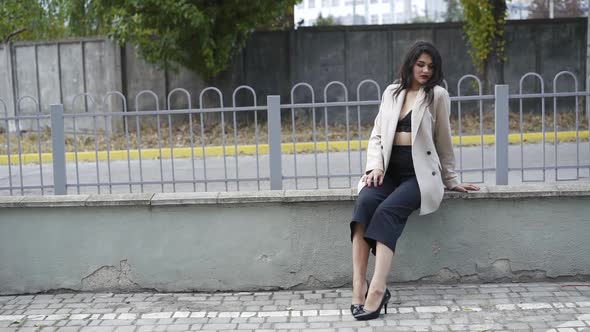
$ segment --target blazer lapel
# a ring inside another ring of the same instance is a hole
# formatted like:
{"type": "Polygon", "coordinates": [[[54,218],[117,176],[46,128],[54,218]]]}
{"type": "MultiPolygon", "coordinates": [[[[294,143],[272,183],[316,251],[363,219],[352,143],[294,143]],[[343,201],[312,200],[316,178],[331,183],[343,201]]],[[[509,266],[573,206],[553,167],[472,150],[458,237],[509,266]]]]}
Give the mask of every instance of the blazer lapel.
{"type": "Polygon", "coordinates": [[[415,99],[414,105],[412,109],[411,119],[412,133],[411,132],[412,138],[412,145],[413,145],[423,117],[424,113],[426,107],[424,101],[425,96],[423,88],[420,89],[415,99]]]}

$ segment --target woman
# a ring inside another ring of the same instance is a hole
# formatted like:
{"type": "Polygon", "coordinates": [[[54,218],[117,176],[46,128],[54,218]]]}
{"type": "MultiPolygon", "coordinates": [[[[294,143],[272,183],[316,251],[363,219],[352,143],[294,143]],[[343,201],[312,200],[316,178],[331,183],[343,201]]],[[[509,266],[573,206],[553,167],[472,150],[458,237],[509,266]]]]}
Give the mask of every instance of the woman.
{"type": "Polygon", "coordinates": [[[385,286],[397,240],[401,234],[409,215],[419,207],[421,216],[437,210],[443,197],[444,187],[457,191],[480,190],[477,185],[460,183],[454,169],[455,162],[452,146],[450,123],[450,99],[447,91],[439,85],[443,82],[442,61],[440,54],[432,44],[419,40],[406,52],[400,69],[398,82],[387,87],[383,94],[381,105],[368,143],[366,171],[359,183],[359,194],[350,224],[352,244],[353,272],[353,293],[351,311],[357,320],[375,319],[379,316],[382,306],[387,313],[387,304],[391,296],[385,286]],[[369,250],[376,256],[374,273],[369,286],[366,276],[369,250]]]}

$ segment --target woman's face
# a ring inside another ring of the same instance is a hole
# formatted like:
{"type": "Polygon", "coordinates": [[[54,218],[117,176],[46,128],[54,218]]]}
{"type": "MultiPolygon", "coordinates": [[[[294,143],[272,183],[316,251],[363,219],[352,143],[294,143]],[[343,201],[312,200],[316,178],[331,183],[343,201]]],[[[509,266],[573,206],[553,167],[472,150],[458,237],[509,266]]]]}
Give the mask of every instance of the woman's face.
{"type": "Polygon", "coordinates": [[[432,76],[433,72],[433,68],[432,57],[426,53],[422,53],[419,57],[414,65],[412,70],[413,74],[413,79],[414,83],[418,83],[420,85],[425,85],[432,76]]]}

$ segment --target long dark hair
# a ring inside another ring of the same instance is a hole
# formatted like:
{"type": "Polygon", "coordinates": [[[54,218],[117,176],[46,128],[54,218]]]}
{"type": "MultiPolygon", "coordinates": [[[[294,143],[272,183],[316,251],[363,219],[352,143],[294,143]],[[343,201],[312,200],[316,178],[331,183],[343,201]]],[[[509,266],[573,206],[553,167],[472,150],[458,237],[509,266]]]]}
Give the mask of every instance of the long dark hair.
{"type": "Polygon", "coordinates": [[[426,53],[432,57],[433,65],[433,72],[431,78],[423,85],[424,91],[427,97],[427,105],[431,104],[434,96],[433,91],[434,87],[441,84],[444,77],[442,69],[442,59],[438,51],[433,44],[425,41],[416,41],[406,52],[399,70],[398,77],[399,86],[393,92],[394,99],[398,97],[402,90],[410,88],[413,78],[413,67],[422,53],[426,53]]]}

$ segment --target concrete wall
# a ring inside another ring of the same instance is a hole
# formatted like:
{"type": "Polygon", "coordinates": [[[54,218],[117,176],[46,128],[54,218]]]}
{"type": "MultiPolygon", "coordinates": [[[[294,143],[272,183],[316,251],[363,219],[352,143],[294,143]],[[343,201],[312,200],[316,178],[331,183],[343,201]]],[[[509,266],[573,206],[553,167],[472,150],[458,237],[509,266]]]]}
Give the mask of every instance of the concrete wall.
{"type": "MultiPolygon", "coordinates": [[[[199,95],[206,86],[217,86],[223,93],[223,105],[233,105],[232,93],[236,87],[244,84],[254,87],[258,105],[265,104],[267,95],[280,94],[284,102],[290,101],[290,87],[299,82],[308,82],[313,86],[316,100],[324,101],[324,88],[328,82],[336,80],[344,83],[348,89],[348,99],[357,99],[356,87],[363,79],[372,78],[384,89],[395,77],[406,47],[417,38],[434,41],[442,53],[445,73],[451,95],[456,95],[459,77],[475,72],[469,58],[460,22],[434,24],[319,27],[303,27],[293,31],[259,32],[254,34],[226,71],[210,82],[205,82],[197,75],[185,69],[175,71],[162,69],[146,63],[135,54],[133,47],[127,46],[122,50],[110,41],[101,39],[90,39],[79,41],[20,43],[14,44],[12,59],[17,98],[28,95],[40,101],[42,112],[48,112],[50,103],[63,102],[68,112],[79,112],[88,109],[81,97],[72,108],[73,97],[86,91],[100,103],[99,99],[109,90],[123,91],[128,96],[129,110],[135,110],[135,97],[141,90],[153,90],[158,96],[160,109],[167,108],[166,95],[175,88],[183,88],[191,92],[191,106],[198,107],[201,103],[199,95]]],[[[508,21],[506,31],[506,56],[508,60],[504,68],[505,82],[510,85],[511,92],[517,92],[519,80],[526,72],[534,71],[543,75],[546,91],[553,90],[553,78],[559,71],[568,70],[576,74],[580,90],[585,88],[586,39],[587,23],[584,17],[567,19],[508,21]]],[[[6,53],[6,44],[0,46],[0,97],[11,103],[9,59],[6,53]]],[[[215,92],[209,91],[203,97],[203,107],[217,107],[222,103],[215,92]]],[[[334,86],[326,93],[329,101],[344,100],[345,94],[342,88],[334,86]]],[[[170,108],[182,108],[188,105],[185,95],[178,93],[171,98],[170,108]]],[[[252,96],[245,90],[237,95],[236,106],[253,105],[252,96]]],[[[156,103],[152,96],[144,95],[139,99],[140,109],[153,109],[156,103]]],[[[566,77],[559,80],[559,91],[570,91],[574,89],[573,79],[566,77]]],[[[372,99],[378,94],[374,87],[367,85],[361,92],[361,99],[372,99]]],[[[295,101],[310,101],[310,93],[300,88],[295,95],[295,101]]],[[[525,82],[525,92],[538,92],[539,86],[532,78],[525,82]]],[[[34,105],[29,101],[22,104],[22,112],[34,112],[34,105]]],[[[467,81],[462,84],[462,95],[469,94],[471,83],[467,81]]],[[[105,109],[120,110],[120,103],[115,103],[105,109]]],[[[331,118],[337,120],[338,109],[334,109],[331,118]]],[[[370,111],[365,117],[372,121],[373,115],[370,111]]],[[[79,126],[92,126],[88,123],[79,126]]]]}
{"type": "MultiPolygon", "coordinates": [[[[0,294],[31,293],[62,289],[90,291],[131,291],[145,289],[164,291],[194,291],[280,289],[310,289],[350,285],[351,276],[349,220],[356,195],[347,190],[238,193],[198,193],[23,197],[0,197],[0,294]]],[[[590,195],[590,185],[545,185],[489,187],[472,194],[447,193],[441,209],[434,214],[422,218],[413,213],[399,242],[391,277],[392,282],[434,282],[438,283],[527,281],[559,278],[588,280],[590,276],[590,207],[587,203],[590,195]]]]}

